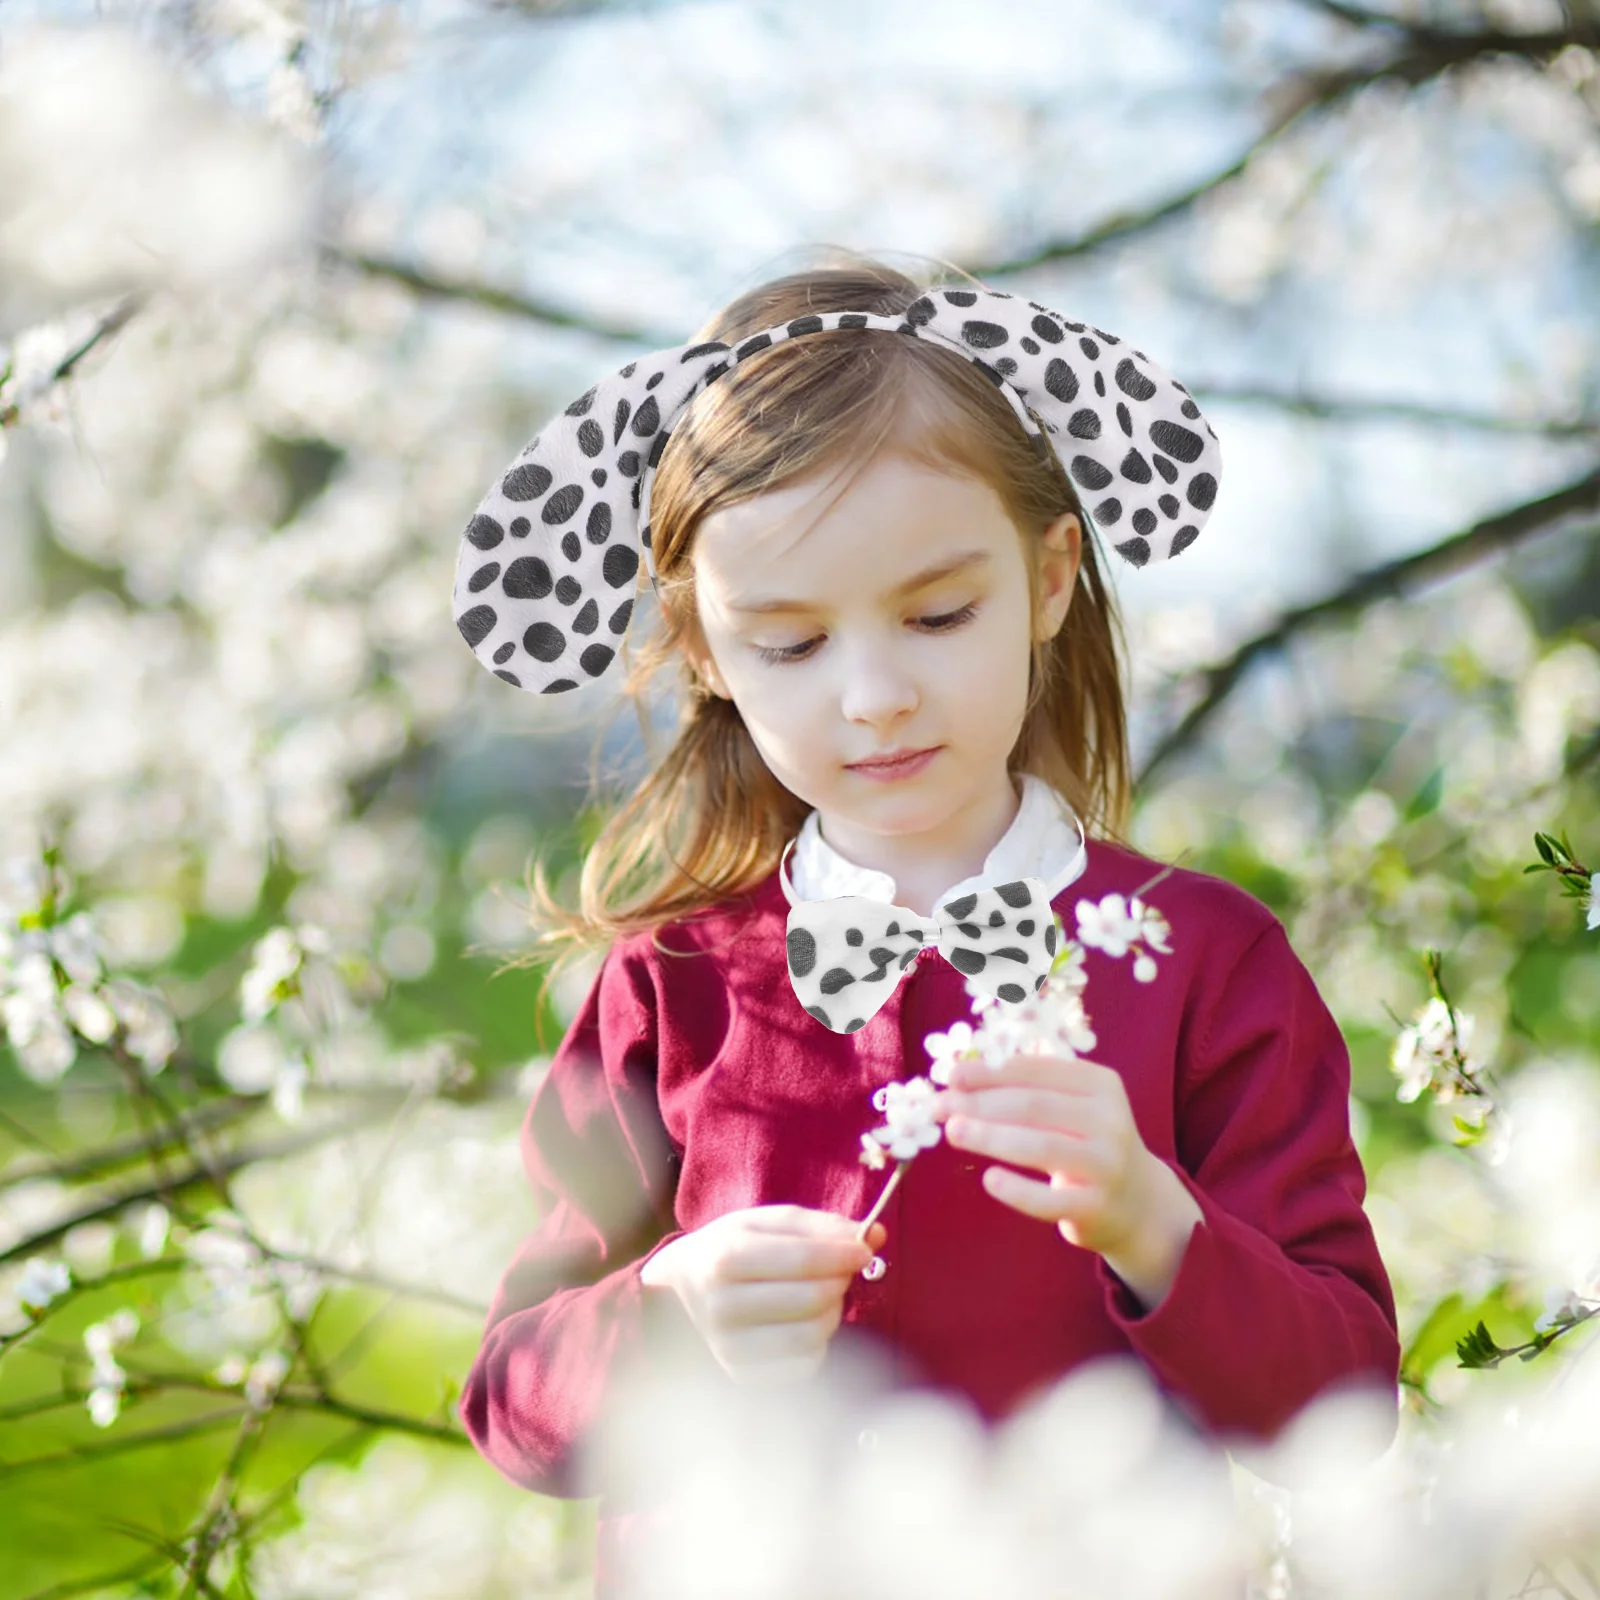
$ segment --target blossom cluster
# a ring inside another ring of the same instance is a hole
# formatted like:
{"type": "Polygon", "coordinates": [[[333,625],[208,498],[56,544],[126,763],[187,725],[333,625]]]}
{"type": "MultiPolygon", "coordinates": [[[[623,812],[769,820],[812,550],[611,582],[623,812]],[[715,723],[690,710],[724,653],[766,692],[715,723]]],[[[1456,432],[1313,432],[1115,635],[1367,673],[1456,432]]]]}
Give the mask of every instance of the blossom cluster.
{"type": "Polygon", "coordinates": [[[20,1066],[33,1081],[45,1084],[59,1080],[76,1061],[81,1043],[103,1046],[116,1042],[150,1074],[161,1072],[177,1046],[177,1030],[170,1008],[160,994],[128,978],[107,972],[104,949],[92,915],[83,909],[63,918],[58,913],[72,891],[64,871],[48,856],[39,862],[13,858],[0,879],[0,1020],[20,1066]]]}

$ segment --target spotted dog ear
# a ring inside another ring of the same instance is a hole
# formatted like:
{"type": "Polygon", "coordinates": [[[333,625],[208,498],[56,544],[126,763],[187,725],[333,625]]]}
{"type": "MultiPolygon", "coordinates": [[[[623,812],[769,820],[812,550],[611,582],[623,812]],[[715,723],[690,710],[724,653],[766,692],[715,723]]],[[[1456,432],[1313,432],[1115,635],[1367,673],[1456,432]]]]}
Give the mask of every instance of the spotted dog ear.
{"type": "Polygon", "coordinates": [[[655,582],[649,518],[650,489],[665,445],[682,414],[704,389],[741,363],[787,340],[838,330],[902,335],[938,344],[976,365],[1004,396],[1027,435],[1059,458],[1094,519],[1122,557],[1137,568],[1171,558],[1191,545],[1208,519],[1217,495],[1221,464],[1217,437],[1186,390],[1145,354],[1106,332],[1035,303],[987,289],[926,289],[898,316],[846,311],[807,315],[752,335],[734,346],[712,341],[652,352],[595,384],[540,430],[485,494],[460,538],[453,613],[462,635],[482,665],[516,688],[540,694],[562,693],[607,676],[631,620],[641,558],[655,582]]]}

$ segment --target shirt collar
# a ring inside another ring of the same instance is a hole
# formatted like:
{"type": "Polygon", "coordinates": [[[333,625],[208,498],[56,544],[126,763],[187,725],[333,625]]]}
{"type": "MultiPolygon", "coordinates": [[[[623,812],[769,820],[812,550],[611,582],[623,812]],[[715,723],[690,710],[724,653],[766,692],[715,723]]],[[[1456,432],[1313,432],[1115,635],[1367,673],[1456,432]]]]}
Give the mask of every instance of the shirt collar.
{"type": "MultiPolygon", "coordinates": [[[[1077,813],[1060,793],[1036,774],[1020,773],[1021,804],[1008,830],[988,853],[982,871],[949,887],[934,900],[935,906],[957,895],[1032,875],[1041,881],[1050,901],[1083,873],[1087,865],[1086,837],[1077,813]]],[[[780,859],[780,881],[789,904],[856,894],[892,904],[896,880],[889,874],[859,865],[835,851],[820,834],[819,812],[812,810],[785,852],[789,864],[780,859]]]]}

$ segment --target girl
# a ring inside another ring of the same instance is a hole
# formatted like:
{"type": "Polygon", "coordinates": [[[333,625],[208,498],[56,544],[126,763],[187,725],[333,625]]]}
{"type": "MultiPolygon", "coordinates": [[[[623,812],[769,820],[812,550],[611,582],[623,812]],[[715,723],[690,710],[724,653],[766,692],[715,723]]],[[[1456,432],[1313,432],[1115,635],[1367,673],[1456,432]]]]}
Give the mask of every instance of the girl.
{"type": "MultiPolygon", "coordinates": [[[[609,948],[527,1112],[523,1154],[542,1218],[499,1284],[460,1408],[476,1447],[509,1479],[546,1495],[595,1495],[583,1456],[621,1362],[688,1346],[733,1383],[806,1383],[845,1340],[876,1353],[898,1382],[957,1390],[994,1421],[1092,1357],[1131,1351],[1181,1411],[1212,1434],[1265,1441],[1320,1390],[1358,1382],[1394,1392],[1400,1358],[1392,1293],[1362,1206],[1366,1180],[1348,1128],[1349,1060],[1340,1032],[1272,911],[1226,880],[1171,868],[1157,898],[1175,946],[1152,981],[1136,982],[1125,960],[1089,960],[1096,1063],[1019,1055],[998,1069],[959,1067],[938,1102],[946,1138],[914,1160],[864,1243],[855,1234],[884,1181],[857,1159],[877,1088],[928,1071],[925,1037],[972,1015],[965,976],[934,944],[854,957],[840,945],[818,990],[790,908],[859,895],[925,918],[970,892],[1035,877],[1068,929],[1076,902],[1136,893],[1157,865],[1125,842],[1131,777],[1113,609],[1092,530],[1111,527],[1131,564],[1177,555],[1200,531],[1217,490],[1217,442],[1187,393],[1141,352],[1048,308],[982,289],[927,287],[869,259],[772,280],[731,303],[688,348],[645,356],[574,402],[507,470],[462,537],[457,622],[484,665],[529,692],[560,692],[607,671],[630,616],[639,554],[647,557],[663,620],[643,673],[677,662],[688,696],[676,743],[588,851],[576,916],[534,882],[547,945],[609,948]]],[[[599,1594],[605,1595],[627,1522],[601,1499],[599,1594]]]]}

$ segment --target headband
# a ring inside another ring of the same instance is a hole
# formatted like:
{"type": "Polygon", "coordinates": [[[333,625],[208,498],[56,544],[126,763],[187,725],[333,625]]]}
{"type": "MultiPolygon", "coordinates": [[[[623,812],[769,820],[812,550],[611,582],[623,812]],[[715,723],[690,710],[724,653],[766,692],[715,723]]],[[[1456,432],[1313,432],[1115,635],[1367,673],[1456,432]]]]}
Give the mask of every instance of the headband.
{"type": "Polygon", "coordinates": [[[594,385],[539,431],[484,496],[461,538],[454,585],[455,622],[480,663],[525,692],[559,694],[606,675],[632,616],[641,553],[655,585],[649,516],[650,486],[672,428],[699,393],[743,361],[786,340],[842,329],[897,333],[945,347],[973,362],[1006,398],[1024,430],[1041,449],[1053,449],[1099,526],[1124,535],[1113,546],[1135,568],[1170,559],[1194,542],[1214,505],[1221,465],[1217,438],[1182,384],[1116,336],[1000,291],[944,288],[923,292],[901,315],[837,312],[801,316],[728,345],[714,341],[654,351],[594,385]]]}

